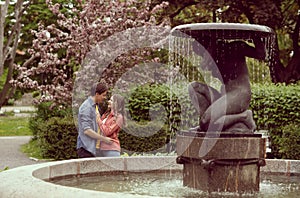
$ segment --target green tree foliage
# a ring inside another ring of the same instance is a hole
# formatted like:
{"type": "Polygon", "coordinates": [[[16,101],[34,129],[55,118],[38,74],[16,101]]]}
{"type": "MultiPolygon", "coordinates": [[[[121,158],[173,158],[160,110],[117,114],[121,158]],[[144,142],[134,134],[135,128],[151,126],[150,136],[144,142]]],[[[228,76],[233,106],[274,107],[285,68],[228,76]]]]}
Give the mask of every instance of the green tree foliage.
{"type": "MultiPolygon", "coordinates": [[[[56,24],[58,17],[49,10],[48,6],[44,0],[33,0],[27,1],[17,0],[19,1],[9,3],[7,9],[7,14],[5,14],[4,32],[2,42],[3,40],[3,50],[3,60],[0,55],[0,75],[2,74],[0,85],[0,107],[5,104],[6,104],[9,98],[16,97],[20,95],[15,93],[25,92],[31,90],[17,88],[11,85],[11,80],[16,78],[18,73],[15,69],[15,65],[20,65],[33,67],[37,65],[33,63],[34,57],[31,57],[27,50],[31,48],[34,37],[33,31],[38,29],[39,25],[43,24],[44,25],[56,24]],[[15,38],[16,42],[11,43],[15,38]],[[4,71],[1,72],[1,67],[4,71]]],[[[70,15],[74,14],[71,11],[72,7],[76,5],[78,1],[70,1],[66,2],[62,0],[55,0],[54,2],[62,5],[62,12],[70,15]]]]}
{"type": "MultiPolygon", "coordinates": [[[[203,0],[174,0],[170,1],[169,0],[170,6],[163,14],[169,16],[171,22],[173,27],[180,24],[191,23],[222,22],[243,23],[247,23],[265,25],[273,28],[276,34],[276,38],[274,48],[274,57],[270,66],[270,72],[273,83],[284,82],[287,84],[300,80],[300,67],[299,44],[300,13],[298,12],[299,8],[299,0],[268,0],[264,1],[256,0],[243,0],[239,1],[231,0],[224,1],[224,0],[213,1],[203,0]]],[[[162,1],[157,0],[158,3],[162,1]]]]}

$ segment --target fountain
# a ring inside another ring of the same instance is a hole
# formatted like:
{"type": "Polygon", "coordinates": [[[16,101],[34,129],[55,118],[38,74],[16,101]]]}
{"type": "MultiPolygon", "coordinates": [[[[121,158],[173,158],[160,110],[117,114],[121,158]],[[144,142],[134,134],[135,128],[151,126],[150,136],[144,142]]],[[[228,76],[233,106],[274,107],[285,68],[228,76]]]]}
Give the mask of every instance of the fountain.
{"type": "Polygon", "coordinates": [[[272,40],[274,36],[273,30],[265,26],[244,24],[220,23],[185,24],[172,29],[172,33],[175,37],[188,39],[192,40],[191,44],[193,52],[200,57],[197,65],[204,71],[210,71],[212,76],[220,81],[221,86],[219,90],[206,83],[193,81],[189,86],[189,92],[191,100],[199,115],[199,125],[187,131],[181,131],[177,136],[177,163],[184,165],[183,176],[183,185],[209,192],[236,192],[240,193],[247,192],[255,192],[259,191],[259,180],[260,167],[265,165],[265,149],[266,145],[265,140],[260,134],[254,134],[255,126],[251,110],[248,110],[251,97],[250,81],[246,61],[246,57],[256,58],[264,61],[268,59],[272,56],[272,40]],[[252,41],[252,45],[247,44],[248,41],[252,41]]]}

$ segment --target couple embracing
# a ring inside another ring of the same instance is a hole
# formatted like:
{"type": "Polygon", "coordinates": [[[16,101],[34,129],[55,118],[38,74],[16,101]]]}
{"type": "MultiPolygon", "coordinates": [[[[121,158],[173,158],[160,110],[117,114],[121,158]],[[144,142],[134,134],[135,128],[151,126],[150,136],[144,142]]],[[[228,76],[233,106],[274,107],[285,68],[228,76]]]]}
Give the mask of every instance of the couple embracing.
{"type": "Polygon", "coordinates": [[[117,94],[113,95],[108,102],[108,108],[106,112],[102,115],[100,113],[100,106],[106,99],[108,90],[107,86],[103,83],[98,83],[94,85],[93,84],[90,95],[81,105],[79,109],[78,118],[78,128],[77,149],[77,153],[79,158],[93,157],[116,157],[120,156],[120,142],[118,138],[118,134],[125,123],[124,110],[124,99],[121,95],[117,94]]]}

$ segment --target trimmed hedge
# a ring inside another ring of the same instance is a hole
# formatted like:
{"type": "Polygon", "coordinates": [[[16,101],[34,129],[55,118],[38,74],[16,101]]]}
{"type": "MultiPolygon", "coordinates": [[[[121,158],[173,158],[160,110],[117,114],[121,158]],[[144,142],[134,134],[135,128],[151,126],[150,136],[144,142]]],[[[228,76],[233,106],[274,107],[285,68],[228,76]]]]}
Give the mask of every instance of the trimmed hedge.
{"type": "Polygon", "coordinates": [[[170,135],[168,132],[171,130],[166,129],[167,125],[162,123],[159,125],[156,123],[150,123],[146,125],[140,125],[136,123],[131,123],[119,133],[119,137],[121,144],[122,151],[128,153],[128,154],[133,153],[141,153],[148,152],[152,153],[161,152],[165,152],[168,148],[170,141],[170,135]]]}
{"type": "Polygon", "coordinates": [[[250,107],[253,112],[253,116],[256,123],[258,129],[264,129],[268,130],[282,127],[288,125],[292,122],[296,123],[300,123],[300,85],[292,85],[286,86],[282,84],[275,85],[273,84],[259,85],[261,84],[253,84],[252,87],[252,97],[250,107]]]}
{"type": "Polygon", "coordinates": [[[286,126],[282,127],[280,133],[276,136],[272,135],[275,139],[273,141],[275,145],[278,145],[278,152],[276,156],[276,157],[286,159],[291,159],[300,160],[300,123],[293,123],[295,124],[290,124],[286,126]]]}
{"type": "Polygon", "coordinates": [[[76,147],[77,137],[78,133],[76,127],[72,118],[70,117],[66,117],[62,118],[58,117],[52,117],[46,122],[40,124],[40,129],[37,134],[38,138],[38,143],[40,147],[42,155],[45,158],[53,159],[58,160],[66,159],[77,158],[76,147]]]}
{"type": "Polygon", "coordinates": [[[180,115],[181,111],[181,107],[178,101],[178,98],[176,94],[171,92],[170,88],[166,85],[150,84],[146,84],[135,88],[128,99],[128,103],[126,105],[126,109],[128,109],[130,121],[128,126],[121,131],[119,137],[121,144],[121,146],[126,153],[139,152],[170,152],[175,150],[175,145],[172,141],[178,131],[181,120],[180,115]]]}
{"type": "Polygon", "coordinates": [[[52,107],[52,102],[46,102],[40,104],[36,106],[37,110],[35,116],[30,118],[29,123],[29,127],[33,134],[33,139],[37,139],[40,150],[41,148],[41,153],[44,158],[57,160],[66,159],[77,158],[76,150],[77,134],[77,130],[72,117],[72,110],[67,108],[52,107]]]}
{"type": "Polygon", "coordinates": [[[296,84],[287,86],[280,84],[275,85],[273,84],[262,85],[256,84],[252,86],[252,98],[250,106],[253,112],[253,116],[255,121],[257,125],[257,130],[263,129],[269,131],[270,140],[271,144],[271,154],[272,158],[282,158],[299,159],[300,154],[299,143],[300,129],[299,131],[300,121],[300,86],[296,84]]]}
{"type": "Polygon", "coordinates": [[[197,113],[195,109],[192,105],[190,99],[188,95],[187,84],[179,84],[175,86],[171,89],[165,85],[153,84],[147,84],[136,88],[130,96],[126,107],[129,111],[129,116],[133,121],[140,122],[148,122],[156,119],[160,121],[164,120],[166,124],[169,124],[169,128],[175,131],[189,128],[192,126],[196,126],[199,122],[197,113]]]}
{"type": "Polygon", "coordinates": [[[37,138],[37,134],[41,129],[41,124],[47,122],[50,118],[54,117],[58,117],[62,118],[64,117],[71,116],[72,114],[72,110],[68,108],[66,108],[52,107],[52,103],[50,102],[46,102],[36,105],[37,112],[36,110],[35,116],[30,118],[29,123],[29,129],[32,131],[33,135],[33,139],[35,139],[37,138]]]}

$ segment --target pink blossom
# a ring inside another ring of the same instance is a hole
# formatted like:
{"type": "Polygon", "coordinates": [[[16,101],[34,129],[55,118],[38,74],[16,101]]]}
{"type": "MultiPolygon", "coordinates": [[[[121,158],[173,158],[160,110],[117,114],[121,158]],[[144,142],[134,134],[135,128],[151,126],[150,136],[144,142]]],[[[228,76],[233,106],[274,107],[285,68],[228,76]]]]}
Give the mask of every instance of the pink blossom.
{"type": "MultiPolygon", "coordinates": [[[[78,1],[78,7],[69,8],[72,13],[72,17],[67,16],[61,12],[59,4],[53,4],[51,0],[46,0],[50,10],[58,17],[57,25],[53,24],[46,27],[39,23],[38,31],[31,31],[36,37],[32,44],[32,48],[27,51],[33,56],[39,57],[34,68],[32,64],[25,68],[18,65],[19,75],[12,83],[22,88],[28,88],[40,91],[41,96],[37,102],[52,101],[58,105],[70,105],[72,101],[72,91],[74,84],[74,78],[84,78],[85,74],[78,71],[79,68],[83,67],[82,62],[86,57],[87,53],[97,44],[115,34],[123,31],[129,28],[158,25],[165,26],[168,22],[164,19],[162,24],[157,24],[155,14],[169,5],[165,2],[156,6],[150,10],[151,0],[147,0],[142,5],[138,1],[132,0],[108,0],[96,1],[94,0],[78,1]],[[43,76],[44,78],[36,79],[43,76]]],[[[124,72],[137,63],[141,62],[151,54],[148,50],[136,50],[126,55],[126,54],[119,56],[103,71],[103,75],[107,83],[113,84],[118,73],[124,72]]],[[[95,79],[100,78],[97,69],[97,62],[93,65],[86,65],[89,71],[95,74],[95,79]]],[[[102,55],[103,60],[109,59],[110,54],[102,55]]],[[[110,47],[115,45],[117,48],[117,43],[113,43],[110,47]]],[[[159,59],[154,60],[159,62],[159,59]]]]}

